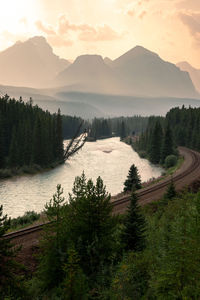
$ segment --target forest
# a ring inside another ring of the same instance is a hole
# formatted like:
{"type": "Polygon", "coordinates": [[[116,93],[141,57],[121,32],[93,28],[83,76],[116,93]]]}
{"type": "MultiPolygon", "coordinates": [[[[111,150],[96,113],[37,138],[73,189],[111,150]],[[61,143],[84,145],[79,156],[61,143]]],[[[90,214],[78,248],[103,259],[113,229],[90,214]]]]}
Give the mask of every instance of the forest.
{"type": "Polygon", "coordinates": [[[165,118],[163,117],[154,117],[156,116],[149,117],[148,124],[146,130],[140,135],[137,138],[132,145],[135,150],[143,157],[147,157],[152,163],[159,164],[168,164],[176,162],[176,158],[178,154],[177,149],[178,146],[184,146],[190,148],[194,150],[200,151],[200,108],[187,108],[183,106],[181,108],[177,107],[172,109],[167,113],[165,118]]]}
{"type": "MultiPolygon", "coordinates": [[[[2,299],[49,299],[90,300],[94,299],[109,300],[155,299],[172,300],[199,299],[200,289],[200,266],[199,262],[200,248],[200,197],[199,186],[188,187],[182,192],[177,193],[172,179],[160,201],[149,204],[143,207],[139,207],[139,197],[135,191],[141,188],[141,180],[136,167],[132,165],[127,176],[124,180],[124,192],[130,192],[130,203],[126,212],[122,215],[113,215],[112,210],[111,196],[107,191],[102,179],[98,177],[95,183],[83,174],[75,178],[72,192],[66,197],[62,188],[58,183],[56,192],[45,206],[43,214],[50,223],[46,225],[40,242],[36,249],[37,268],[33,270],[29,270],[16,259],[20,249],[11,247],[13,242],[2,238],[12,225],[12,221],[3,214],[3,206],[0,207],[0,291],[2,299]]],[[[146,120],[146,127],[142,121],[137,133],[129,123],[129,130],[125,135],[132,135],[133,147],[153,162],[165,165],[177,158],[177,146],[182,145],[199,151],[200,109],[182,107],[171,109],[165,117],[152,117],[146,120]]],[[[60,113],[53,115],[29,104],[19,103],[21,114],[26,107],[37,112],[42,120],[52,120],[61,128],[60,113]]],[[[120,119],[121,128],[128,128],[125,119],[120,119]]],[[[92,122],[100,122],[104,128],[108,127],[105,120],[96,120],[92,122]]],[[[12,103],[16,104],[15,100],[6,99],[12,103]]],[[[115,118],[115,125],[119,124],[115,118]]],[[[77,118],[77,122],[82,121],[77,118]]]]}
{"type": "Polygon", "coordinates": [[[95,140],[103,138],[108,138],[113,136],[117,136],[121,138],[122,139],[129,135],[133,135],[137,134],[137,135],[144,131],[145,131],[148,121],[148,117],[134,116],[132,117],[119,117],[106,119],[104,118],[94,118],[91,123],[89,127],[90,129],[89,133],[89,137],[91,140],[95,140]]]}
{"type": "MultiPolygon", "coordinates": [[[[200,194],[192,190],[186,190],[182,193],[177,193],[172,181],[169,185],[162,199],[158,202],[152,203],[142,208],[138,204],[139,199],[134,190],[140,182],[139,176],[131,188],[132,192],[129,208],[124,215],[118,216],[112,214],[112,204],[101,177],[97,178],[95,184],[91,179],[87,180],[84,173],[80,177],[76,177],[72,192],[68,199],[64,196],[62,187],[58,185],[57,190],[50,201],[46,204],[44,212],[48,220],[53,222],[46,226],[40,242],[37,258],[37,269],[31,272],[15,261],[15,257],[20,249],[12,248],[12,242],[1,238],[10,225],[9,219],[3,215],[2,206],[0,209],[0,257],[1,261],[0,290],[2,299],[68,299],[72,300],[85,299],[119,300],[124,299],[131,300],[136,299],[199,299],[200,287],[199,273],[200,269],[199,259],[200,251],[200,240],[199,236],[200,224],[200,194]]],[[[125,183],[125,190],[128,185],[129,175],[125,183]]]]}
{"type": "MultiPolygon", "coordinates": [[[[7,95],[0,98],[0,169],[7,169],[15,170],[21,168],[24,172],[28,172],[33,169],[38,169],[52,167],[59,163],[63,163],[63,155],[64,151],[63,146],[63,138],[68,139],[73,137],[83,120],[76,117],[62,116],[60,110],[55,114],[51,114],[47,111],[44,111],[36,105],[33,105],[31,98],[27,103],[23,102],[22,97],[18,100],[12,99],[7,95]]],[[[0,176],[5,176],[11,173],[2,171],[0,176]]]]}

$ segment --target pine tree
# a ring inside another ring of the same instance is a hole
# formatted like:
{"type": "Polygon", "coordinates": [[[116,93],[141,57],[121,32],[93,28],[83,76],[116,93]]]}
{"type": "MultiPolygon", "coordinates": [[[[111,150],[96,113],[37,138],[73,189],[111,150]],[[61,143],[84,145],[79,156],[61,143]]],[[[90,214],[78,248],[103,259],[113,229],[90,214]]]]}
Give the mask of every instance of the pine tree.
{"type": "Polygon", "coordinates": [[[120,128],[120,140],[122,140],[126,137],[126,133],[125,124],[124,120],[122,120],[120,128]]]}
{"type": "Polygon", "coordinates": [[[63,147],[63,142],[62,125],[62,118],[61,113],[59,108],[58,111],[56,118],[56,124],[55,141],[55,147],[56,159],[62,161],[63,159],[63,152],[64,154],[63,147]]]}
{"type": "MultiPolygon", "coordinates": [[[[16,263],[15,258],[18,249],[14,249],[12,244],[11,244],[10,240],[6,239],[3,238],[3,236],[7,231],[10,227],[10,219],[7,218],[7,215],[3,216],[3,207],[1,204],[0,209],[0,298],[2,299],[6,299],[8,298],[5,296],[12,297],[7,299],[20,299],[18,297],[23,294],[22,293],[22,289],[21,278],[15,274],[19,273],[20,268],[19,264],[16,263]]],[[[24,294],[25,296],[25,292],[24,290],[24,294]]]]}
{"type": "Polygon", "coordinates": [[[174,148],[173,137],[171,129],[169,123],[168,123],[165,131],[163,143],[162,149],[161,158],[162,163],[164,163],[165,159],[168,155],[174,154],[174,148]]]}
{"type": "Polygon", "coordinates": [[[18,156],[19,158],[18,151],[19,151],[18,147],[17,138],[17,134],[15,128],[13,128],[12,135],[12,136],[9,152],[9,165],[10,167],[14,167],[18,166],[18,156]]]}
{"type": "Polygon", "coordinates": [[[177,193],[176,194],[175,186],[172,178],[171,181],[167,188],[167,190],[164,196],[168,199],[171,199],[175,197],[177,193]]]}
{"type": "Polygon", "coordinates": [[[129,171],[126,181],[124,183],[124,192],[126,192],[136,190],[141,188],[141,181],[140,176],[139,176],[137,167],[133,164],[130,168],[129,171]]]}
{"type": "Polygon", "coordinates": [[[163,135],[162,128],[160,123],[159,120],[158,120],[155,125],[155,126],[153,130],[150,147],[149,154],[150,161],[155,164],[159,163],[160,162],[161,154],[161,150],[163,135]]]}
{"type": "Polygon", "coordinates": [[[138,198],[135,192],[132,192],[132,193],[129,206],[125,217],[124,225],[124,229],[122,235],[122,241],[124,245],[126,250],[137,251],[141,251],[144,249],[145,245],[145,235],[144,237],[145,229],[145,220],[143,216],[140,211],[140,209],[138,205],[138,198]]]}
{"type": "Polygon", "coordinates": [[[73,193],[70,197],[70,204],[72,211],[72,216],[70,232],[71,232],[71,237],[76,250],[80,258],[80,264],[84,273],[95,281],[95,278],[100,271],[103,265],[105,266],[111,262],[111,258],[113,255],[114,242],[112,238],[112,235],[116,225],[116,218],[112,216],[112,206],[110,202],[110,196],[106,191],[105,187],[101,178],[98,177],[95,185],[91,179],[87,181],[84,172],[81,177],[76,177],[74,184],[73,193]],[[73,222],[74,216],[76,216],[76,222],[73,222]]]}

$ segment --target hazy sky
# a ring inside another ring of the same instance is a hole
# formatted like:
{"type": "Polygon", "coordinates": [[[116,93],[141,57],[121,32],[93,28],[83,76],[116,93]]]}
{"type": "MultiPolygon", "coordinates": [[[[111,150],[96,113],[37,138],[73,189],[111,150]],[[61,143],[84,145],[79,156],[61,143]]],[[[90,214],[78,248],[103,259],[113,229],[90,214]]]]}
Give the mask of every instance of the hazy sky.
{"type": "Polygon", "coordinates": [[[149,49],[158,53],[163,59],[171,61],[175,63],[181,61],[186,60],[194,66],[200,68],[200,0],[0,0],[0,50],[3,50],[18,40],[24,40],[35,35],[41,35],[45,36],[54,49],[56,54],[67,59],[73,59],[80,54],[89,53],[95,53],[107,56],[113,59],[137,45],[141,45],[149,49]]]}

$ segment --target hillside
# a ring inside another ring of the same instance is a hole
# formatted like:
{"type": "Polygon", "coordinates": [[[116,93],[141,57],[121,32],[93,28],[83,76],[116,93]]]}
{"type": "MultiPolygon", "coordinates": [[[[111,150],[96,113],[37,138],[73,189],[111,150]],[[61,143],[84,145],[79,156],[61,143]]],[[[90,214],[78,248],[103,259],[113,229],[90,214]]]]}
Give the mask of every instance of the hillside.
{"type": "Polygon", "coordinates": [[[199,93],[200,91],[200,69],[197,69],[193,67],[187,62],[181,62],[176,65],[181,69],[181,70],[186,71],[189,73],[194,85],[199,93]]]}
{"type": "Polygon", "coordinates": [[[61,71],[65,68],[70,64],[67,60],[61,59],[53,53],[53,50],[44,37],[37,36],[29,39],[24,42],[18,42],[9,48],[1,52],[0,53],[0,67],[1,71],[0,76],[0,84],[7,85],[19,86],[36,87],[42,87],[48,84],[55,77],[57,73],[61,71]]]}

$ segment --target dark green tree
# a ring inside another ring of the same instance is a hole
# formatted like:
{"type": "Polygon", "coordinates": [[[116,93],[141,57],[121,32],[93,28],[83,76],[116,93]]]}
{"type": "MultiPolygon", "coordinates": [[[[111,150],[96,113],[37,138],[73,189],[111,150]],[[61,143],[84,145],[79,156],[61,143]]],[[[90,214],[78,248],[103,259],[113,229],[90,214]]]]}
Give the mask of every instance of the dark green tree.
{"type": "Polygon", "coordinates": [[[158,120],[155,125],[155,126],[153,130],[150,146],[149,155],[150,161],[155,164],[157,164],[160,162],[161,156],[161,149],[162,145],[163,133],[161,125],[159,120],[158,120]]]}
{"type": "Polygon", "coordinates": [[[70,233],[71,231],[71,239],[80,258],[80,264],[85,274],[91,278],[94,283],[96,275],[101,271],[103,265],[111,263],[114,253],[115,242],[112,236],[116,226],[116,218],[112,216],[112,206],[110,200],[110,196],[106,191],[105,187],[101,178],[98,177],[95,185],[91,179],[87,181],[84,172],[81,177],[77,177],[74,182],[73,193],[70,197],[70,203],[72,215],[70,233]],[[74,222],[75,218],[77,222],[74,222]]]}
{"type": "Polygon", "coordinates": [[[125,123],[123,119],[120,126],[120,140],[123,140],[126,136],[126,132],[125,123]]]}
{"type": "Polygon", "coordinates": [[[23,299],[23,293],[25,296],[25,290],[23,291],[22,279],[21,277],[17,275],[20,269],[21,269],[18,263],[16,263],[15,258],[17,253],[17,249],[14,248],[10,241],[10,240],[3,238],[3,236],[7,231],[10,227],[10,219],[7,218],[7,215],[3,216],[3,207],[1,204],[0,209],[0,298],[3,299],[23,299]]]}
{"type": "Polygon", "coordinates": [[[62,118],[61,113],[59,108],[56,117],[56,124],[55,141],[55,151],[56,159],[62,161],[63,159],[63,155],[64,151],[63,146],[63,142],[62,125],[62,118]]]}
{"type": "Polygon", "coordinates": [[[124,245],[126,250],[135,251],[141,251],[144,249],[145,245],[145,226],[146,228],[145,220],[140,210],[138,203],[138,197],[135,192],[132,192],[132,193],[129,206],[127,212],[125,216],[124,225],[124,229],[122,235],[122,241],[124,245]]]}
{"type": "Polygon", "coordinates": [[[49,203],[45,204],[45,213],[50,224],[46,226],[41,244],[42,254],[39,259],[40,263],[37,275],[40,283],[41,292],[46,291],[53,288],[61,283],[63,279],[64,273],[62,266],[66,259],[66,253],[68,245],[63,241],[67,241],[66,240],[64,235],[68,235],[67,234],[64,227],[63,221],[64,217],[64,209],[66,204],[64,204],[63,190],[60,185],[57,185],[57,192],[53,196],[49,203]]]}
{"type": "Polygon", "coordinates": [[[175,187],[173,180],[172,178],[171,181],[167,188],[166,192],[164,196],[168,199],[172,199],[173,198],[177,195],[175,187]]]}
{"type": "Polygon", "coordinates": [[[19,151],[17,139],[17,134],[15,128],[14,128],[12,132],[12,136],[9,152],[9,166],[12,167],[16,167],[18,165],[18,161],[19,155],[18,156],[19,151]]]}
{"type": "Polygon", "coordinates": [[[137,167],[133,164],[130,168],[129,171],[126,181],[124,183],[124,192],[127,192],[136,190],[141,188],[141,181],[140,176],[139,176],[137,167]]]}
{"type": "Polygon", "coordinates": [[[170,155],[174,154],[174,147],[172,131],[170,127],[169,123],[168,123],[165,130],[163,142],[161,156],[161,162],[164,163],[166,157],[170,155]]]}

